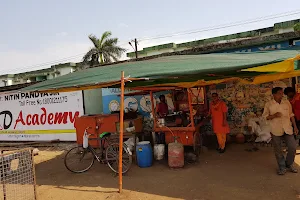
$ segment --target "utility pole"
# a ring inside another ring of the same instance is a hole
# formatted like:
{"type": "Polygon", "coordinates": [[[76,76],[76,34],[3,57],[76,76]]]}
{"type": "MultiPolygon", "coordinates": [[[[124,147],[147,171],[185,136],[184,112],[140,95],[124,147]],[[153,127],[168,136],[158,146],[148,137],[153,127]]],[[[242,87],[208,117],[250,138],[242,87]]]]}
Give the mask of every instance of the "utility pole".
{"type": "Polygon", "coordinates": [[[135,52],[135,56],[137,60],[138,57],[138,52],[137,48],[138,42],[136,38],[130,42],[129,43],[129,44],[133,49],[135,52]],[[134,46],[133,48],[132,42],[134,42],[134,46]]]}
{"type": "Polygon", "coordinates": [[[136,60],[138,58],[137,45],[137,41],[136,37],[134,41],[135,43],[135,50],[136,60]]]}

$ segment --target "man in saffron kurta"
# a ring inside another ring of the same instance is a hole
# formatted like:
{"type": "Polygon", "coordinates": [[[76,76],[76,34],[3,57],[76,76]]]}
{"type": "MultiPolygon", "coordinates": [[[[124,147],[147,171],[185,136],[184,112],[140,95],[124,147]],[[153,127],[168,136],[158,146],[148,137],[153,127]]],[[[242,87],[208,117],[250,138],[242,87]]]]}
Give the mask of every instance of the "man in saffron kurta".
{"type": "Polygon", "coordinates": [[[216,134],[219,146],[219,147],[218,151],[221,153],[225,153],[226,136],[230,131],[229,126],[227,120],[227,107],[224,101],[220,100],[217,93],[213,93],[212,96],[212,101],[210,104],[210,112],[209,112],[212,118],[212,124],[214,133],[216,134]]]}

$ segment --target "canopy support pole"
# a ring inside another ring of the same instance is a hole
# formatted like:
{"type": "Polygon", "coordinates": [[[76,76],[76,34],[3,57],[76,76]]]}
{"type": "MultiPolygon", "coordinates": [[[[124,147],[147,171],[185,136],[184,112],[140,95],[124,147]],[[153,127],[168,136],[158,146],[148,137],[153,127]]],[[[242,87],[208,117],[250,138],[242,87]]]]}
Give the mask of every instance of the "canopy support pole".
{"type": "Polygon", "coordinates": [[[151,105],[152,112],[153,118],[153,127],[156,128],[157,126],[156,125],[157,121],[156,116],[156,111],[154,105],[154,101],[155,101],[153,93],[153,91],[150,91],[151,105]]]}
{"type": "Polygon", "coordinates": [[[123,139],[124,121],[124,87],[125,83],[124,76],[124,71],[122,71],[121,74],[121,89],[120,106],[120,128],[119,145],[119,193],[123,192],[122,191],[122,159],[123,151],[123,139]]]}
{"type": "Polygon", "coordinates": [[[194,122],[193,108],[192,103],[191,91],[192,92],[189,88],[187,91],[188,95],[188,99],[189,109],[190,114],[191,126],[194,127],[195,127],[194,122]]]}

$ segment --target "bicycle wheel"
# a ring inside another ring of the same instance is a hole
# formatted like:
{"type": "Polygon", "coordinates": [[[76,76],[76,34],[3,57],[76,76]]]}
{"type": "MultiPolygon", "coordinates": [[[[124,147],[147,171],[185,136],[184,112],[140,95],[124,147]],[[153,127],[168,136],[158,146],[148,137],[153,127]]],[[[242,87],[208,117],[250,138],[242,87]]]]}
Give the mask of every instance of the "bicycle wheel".
{"type": "MultiPolygon", "coordinates": [[[[119,163],[119,144],[117,143],[113,143],[108,146],[106,150],[106,160],[108,165],[113,172],[118,173],[119,163]]],[[[124,143],[123,145],[123,152],[122,169],[122,173],[126,173],[130,169],[132,162],[132,157],[131,153],[127,150],[127,147],[124,143]]]]}
{"type": "Polygon", "coordinates": [[[85,172],[91,168],[94,163],[95,157],[91,151],[90,152],[89,148],[85,149],[82,147],[75,147],[71,149],[66,153],[64,160],[65,167],[70,171],[74,173],[81,173],[85,172]]]}

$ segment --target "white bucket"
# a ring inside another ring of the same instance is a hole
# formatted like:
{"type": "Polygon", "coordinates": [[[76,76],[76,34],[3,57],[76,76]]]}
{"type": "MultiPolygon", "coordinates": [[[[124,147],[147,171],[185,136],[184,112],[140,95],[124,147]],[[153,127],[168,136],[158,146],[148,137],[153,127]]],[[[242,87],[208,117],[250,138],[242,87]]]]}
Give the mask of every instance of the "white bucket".
{"type": "Polygon", "coordinates": [[[155,160],[160,160],[164,159],[165,151],[165,145],[163,144],[155,144],[154,147],[154,156],[155,160]]]}

